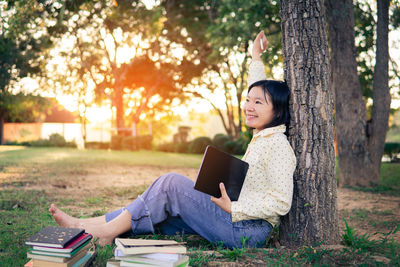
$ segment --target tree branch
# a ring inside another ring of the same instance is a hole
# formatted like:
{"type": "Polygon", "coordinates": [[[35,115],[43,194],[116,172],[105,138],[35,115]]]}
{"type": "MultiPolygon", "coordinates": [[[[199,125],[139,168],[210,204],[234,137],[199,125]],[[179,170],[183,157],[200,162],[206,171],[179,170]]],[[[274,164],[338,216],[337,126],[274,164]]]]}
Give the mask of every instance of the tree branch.
{"type": "Polygon", "coordinates": [[[106,55],[106,57],[113,71],[114,71],[115,67],[112,61],[106,45],[105,40],[101,34],[99,30],[99,35],[101,38],[102,43],[103,41],[104,48],[106,55]]]}
{"type": "Polygon", "coordinates": [[[188,93],[194,95],[195,97],[199,97],[203,99],[204,99],[209,102],[214,109],[215,110],[216,110],[222,121],[223,125],[223,126],[225,130],[228,134],[228,135],[232,135],[231,131],[228,127],[226,123],[226,121],[223,115],[221,110],[215,106],[213,102],[209,99],[201,94],[197,92],[189,91],[185,91],[185,93],[188,93]]]}

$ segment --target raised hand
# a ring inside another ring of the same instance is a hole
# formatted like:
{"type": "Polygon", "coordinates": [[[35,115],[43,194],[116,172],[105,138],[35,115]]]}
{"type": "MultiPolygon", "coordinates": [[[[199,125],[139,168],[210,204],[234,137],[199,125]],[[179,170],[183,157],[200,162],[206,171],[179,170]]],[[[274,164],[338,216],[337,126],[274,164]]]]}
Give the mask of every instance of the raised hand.
{"type": "Polygon", "coordinates": [[[252,59],[255,60],[261,60],[260,55],[262,53],[265,51],[268,45],[268,41],[264,32],[265,31],[261,31],[256,37],[256,38],[254,41],[252,52],[252,59]],[[261,42],[263,46],[262,48],[261,46],[261,42]]]}

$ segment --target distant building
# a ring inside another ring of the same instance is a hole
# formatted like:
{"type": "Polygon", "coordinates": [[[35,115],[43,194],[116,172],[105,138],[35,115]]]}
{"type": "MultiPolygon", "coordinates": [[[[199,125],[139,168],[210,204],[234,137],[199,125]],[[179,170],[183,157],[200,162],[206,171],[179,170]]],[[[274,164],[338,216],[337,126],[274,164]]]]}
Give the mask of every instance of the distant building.
{"type": "Polygon", "coordinates": [[[79,116],[67,110],[61,105],[58,102],[55,98],[49,99],[52,104],[52,107],[40,122],[19,122],[15,123],[5,122],[3,136],[4,134],[4,142],[9,142],[16,141],[18,142],[35,140],[49,138],[47,137],[54,133],[60,133],[68,141],[74,140],[79,143],[81,133],[79,121],[79,116]]]}

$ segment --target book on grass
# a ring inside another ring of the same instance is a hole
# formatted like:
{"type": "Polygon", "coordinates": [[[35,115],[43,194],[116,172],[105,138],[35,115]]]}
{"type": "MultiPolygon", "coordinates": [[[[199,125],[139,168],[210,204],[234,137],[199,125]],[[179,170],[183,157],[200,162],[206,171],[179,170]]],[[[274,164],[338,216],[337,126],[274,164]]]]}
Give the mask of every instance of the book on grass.
{"type": "Polygon", "coordinates": [[[138,254],[157,253],[178,253],[185,254],[187,251],[186,247],[181,244],[185,244],[172,240],[156,240],[134,239],[120,238],[116,238],[115,243],[117,246],[115,250],[115,256],[122,256],[138,254]]]}
{"type": "Polygon", "coordinates": [[[224,183],[226,191],[231,201],[237,201],[239,197],[249,166],[248,163],[239,159],[212,146],[207,146],[203,158],[197,177],[195,184],[194,189],[218,198],[222,197],[219,184],[224,183]]]}
{"type": "Polygon", "coordinates": [[[84,229],[72,228],[54,227],[50,226],[44,228],[33,236],[27,239],[25,242],[26,245],[39,246],[53,247],[58,248],[64,248],[67,244],[75,239],[79,236],[84,233],[84,229]]]}
{"type": "Polygon", "coordinates": [[[23,266],[26,267],[33,267],[33,259],[31,259],[23,266]]]}
{"type": "Polygon", "coordinates": [[[61,263],[45,261],[45,260],[34,259],[32,260],[33,264],[33,266],[48,267],[85,267],[89,266],[91,261],[92,261],[96,254],[96,252],[92,251],[88,251],[90,252],[86,252],[83,256],[67,262],[61,263]]]}
{"type": "Polygon", "coordinates": [[[151,266],[168,267],[187,266],[189,262],[189,257],[185,255],[181,254],[157,253],[153,253],[149,254],[143,254],[134,256],[118,257],[114,258],[121,261],[121,266],[140,266],[147,265],[151,266]]]}
{"type": "Polygon", "coordinates": [[[30,258],[38,260],[46,261],[54,263],[62,263],[75,262],[85,255],[87,252],[92,246],[93,245],[89,242],[85,245],[71,257],[65,257],[57,255],[51,254],[50,253],[52,252],[45,252],[50,254],[43,255],[32,253],[32,251],[27,252],[27,257],[30,258]]]}
{"type": "Polygon", "coordinates": [[[70,252],[66,252],[60,251],[61,252],[48,251],[36,250],[33,248],[32,247],[29,251],[29,253],[37,255],[43,255],[55,257],[59,257],[70,258],[72,257],[81,250],[90,248],[91,245],[90,240],[88,240],[79,247],[74,250],[70,252]]]}
{"type": "Polygon", "coordinates": [[[111,260],[107,261],[106,267],[120,267],[121,262],[113,259],[114,260],[111,260]]]}
{"type": "Polygon", "coordinates": [[[92,235],[87,233],[83,233],[65,246],[64,248],[58,248],[43,246],[33,246],[32,248],[37,251],[47,251],[61,253],[68,253],[73,251],[79,247],[83,244],[92,239],[92,235]]]}
{"type": "Polygon", "coordinates": [[[96,251],[88,251],[86,255],[82,257],[82,258],[72,265],[72,267],[86,267],[90,266],[90,265],[97,253],[96,251]]]}

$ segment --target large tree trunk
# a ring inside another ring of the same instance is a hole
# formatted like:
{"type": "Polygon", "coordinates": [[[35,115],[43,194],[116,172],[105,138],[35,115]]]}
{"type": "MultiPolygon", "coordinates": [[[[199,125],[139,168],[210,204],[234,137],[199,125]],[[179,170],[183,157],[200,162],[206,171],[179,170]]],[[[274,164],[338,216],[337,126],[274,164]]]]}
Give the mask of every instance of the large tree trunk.
{"type": "Polygon", "coordinates": [[[369,150],[372,163],[371,168],[372,166],[373,175],[370,180],[372,184],[379,184],[379,180],[382,156],[384,151],[384,147],[388,125],[388,121],[389,117],[391,100],[388,71],[389,65],[388,38],[389,12],[389,0],[377,0],[378,8],[377,34],[376,47],[376,62],[373,79],[373,104],[371,118],[371,134],[369,138],[369,150]]]}
{"type": "Polygon", "coordinates": [[[0,145],[4,144],[3,143],[4,125],[4,117],[5,117],[3,113],[1,111],[0,113],[0,145]]]}
{"type": "Polygon", "coordinates": [[[289,130],[289,140],[295,150],[297,161],[297,168],[294,175],[294,191],[292,207],[288,215],[283,217],[280,229],[280,240],[283,245],[292,246],[314,245],[318,243],[331,244],[337,244],[339,240],[338,229],[337,200],[335,173],[335,165],[333,119],[333,95],[331,91],[330,76],[330,71],[324,13],[322,0],[309,0],[301,1],[281,0],[282,38],[285,71],[284,75],[291,90],[291,120],[289,130]]]}
{"type": "MultiPolygon", "coordinates": [[[[371,186],[379,183],[380,162],[383,151],[384,140],[387,128],[388,114],[390,107],[390,96],[387,87],[387,64],[388,56],[381,55],[377,62],[376,68],[381,68],[378,81],[374,81],[374,104],[372,120],[368,124],[366,108],[357,71],[356,55],[354,42],[355,38],[354,29],[354,10],[352,0],[326,0],[326,6],[329,28],[329,36],[331,47],[331,62],[333,87],[335,91],[335,117],[339,166],[338,170],[340,183],[352,186],[371,186]],[[386,61],[386,75],[384,65],[386,61]]],[[[385,54],[382,44],[384,40],[385,30],[382,28],[382,32],[378,31],[381,44],[377,47],[377,52],[385,54]]],[[[386,47],[387,43],[387,20],[386,22],[386,47]]],[[[375,74],[373,79],[377,79],[375,74]]]]}
{"type": "Polygon", "coordinates": [[[123,88],[120,87],[116,85],[114,91],[115,89],[115,97],[116,117],[116,123],[117,131],[118,135],[125,135],[125,131],[124,114],[123,95],[123,88]]]}

